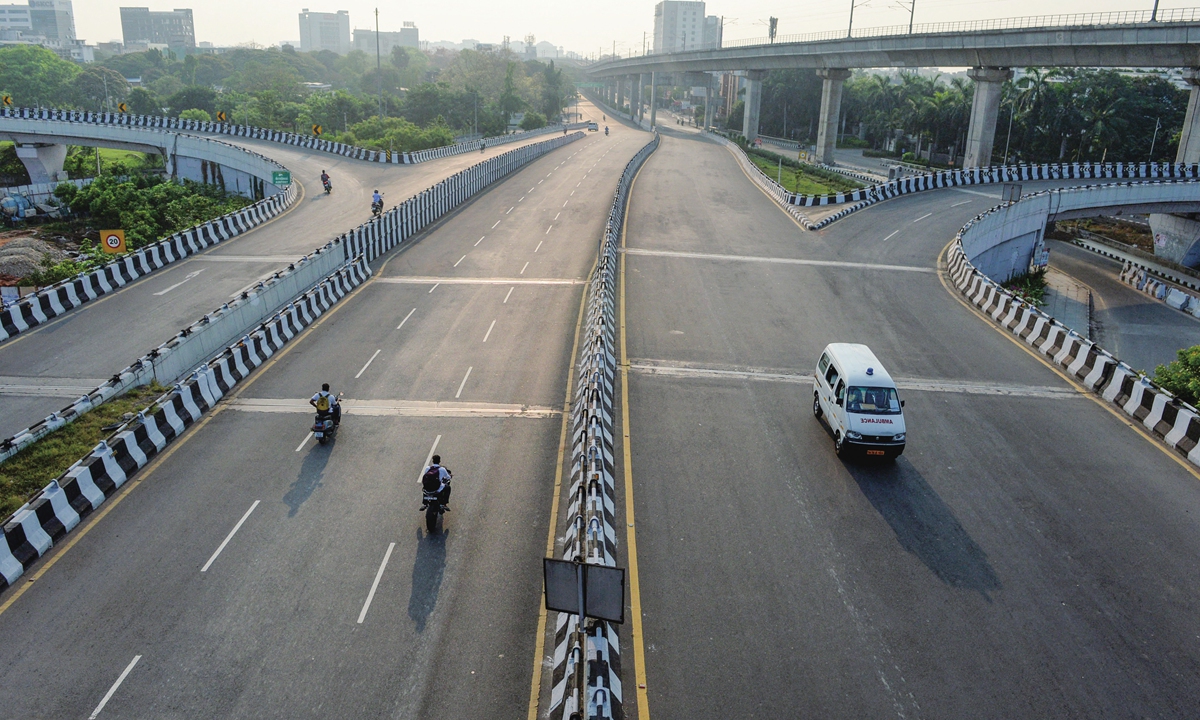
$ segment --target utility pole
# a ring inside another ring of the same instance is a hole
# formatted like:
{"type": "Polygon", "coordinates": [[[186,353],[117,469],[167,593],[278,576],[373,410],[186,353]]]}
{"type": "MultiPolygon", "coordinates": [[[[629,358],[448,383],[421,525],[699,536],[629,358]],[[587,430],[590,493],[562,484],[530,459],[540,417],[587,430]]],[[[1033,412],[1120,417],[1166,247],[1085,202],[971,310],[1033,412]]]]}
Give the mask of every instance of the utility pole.
{"type": "Polygon", "coordinates": [[[1156,125],[1152,139],[1152,142],[1148,159],[1148,162],[1153,162],[1153,152],[1156,142],[1157,134],[1161,126],[1160,122],[1160,118],[1156,118],[1156,125]]]}
{"type": "Polygon", "coordinates": [[[856,0],[851,0],[850,14],[848,30],[847,38],[852,37],[853,15],[856,0]]]}
{"type": "Polygon", "coordinates": [[[378,8],[375,8],[376,29],[377,49],[377,83],[379,98],[379,114],[381,121],[384,116],[384,104],[382,86],[381,59],[380,43],[379,14],[378,8]]]}
{"type": "Polygon", "coordinates": [[[1151,22],[1156,22],[1157,12],[1159,5],[1159,0],[1155,0],[1152,12],[1151,22]]]}

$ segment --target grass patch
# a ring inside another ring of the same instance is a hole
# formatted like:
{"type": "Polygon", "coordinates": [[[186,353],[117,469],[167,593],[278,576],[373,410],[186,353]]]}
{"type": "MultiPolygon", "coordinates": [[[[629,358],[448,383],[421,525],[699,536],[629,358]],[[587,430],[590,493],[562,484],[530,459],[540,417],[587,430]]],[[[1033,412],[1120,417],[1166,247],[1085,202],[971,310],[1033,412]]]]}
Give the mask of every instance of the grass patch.
{"type": "Polygon", "coordinates": [[[779,181],[784,188],[794,193],[806,195],[823,195],[853,190],[863,187],[862,183],[836,173],[811,166],[777,155],[762,156],[751,150],[748,155],[752,162],[762,170],[771,179],[779,181]],[[782,172],[780,172],[780,159],[782,159],[782,172]]]}
{"type": "Polygon", "coordinates": [[[0,466],[0,517],[6,517],[24,504],[29,496],[59,476],[112,433],[111,426],[120,422],[125,413],[136,413],[168,390],[164,386],[153,383],[146,386],[137,387],[85,414],[75,421],[49,434],[23,449],[0,466]]]}
{"type": "Polygon", "coordinates": [[[1046,273],[1045,269],[1040,269],[1029,273],[1013,277],[1004,285],[1007,290],[1023,301],[1038,307],[1045,306],[1046,281],[1045,277],[1046,273]]]}

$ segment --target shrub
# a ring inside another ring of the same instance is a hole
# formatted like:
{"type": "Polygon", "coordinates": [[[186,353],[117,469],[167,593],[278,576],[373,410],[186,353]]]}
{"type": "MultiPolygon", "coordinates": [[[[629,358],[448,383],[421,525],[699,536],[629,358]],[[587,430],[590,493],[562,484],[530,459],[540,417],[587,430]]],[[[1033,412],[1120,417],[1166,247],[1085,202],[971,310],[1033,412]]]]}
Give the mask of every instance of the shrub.
{"type": "Polygon", "coordinates": [[[521,129],[527,131],[538,129],[546,126],[547,122],[546,117],[540,113],[532,111],[526,113],[520,125],[521,129]]]}
{"type": "Polygon", "coordinates": [[[202,109],[192,108],[183,111],[179,114],[179,118],[183,120],[200,121],[211,121],[212,118],[208,112],[202,109]]]}
{"type": "Polygon", "coordinates": [[[1185,402],[1195,406],[1200,398],[1200,345],[1177,350],[1178,359],[1166,365],[1157,366],[1153,379],[1156,384],[1175,395],[1185,402]]]}

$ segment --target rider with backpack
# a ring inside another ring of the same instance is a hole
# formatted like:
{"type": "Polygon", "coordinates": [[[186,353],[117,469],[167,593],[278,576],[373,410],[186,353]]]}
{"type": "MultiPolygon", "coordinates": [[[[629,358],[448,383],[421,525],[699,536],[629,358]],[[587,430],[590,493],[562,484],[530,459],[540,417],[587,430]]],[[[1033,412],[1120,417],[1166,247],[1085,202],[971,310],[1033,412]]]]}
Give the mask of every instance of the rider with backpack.
{"type": "MultiPolygon", "coordinates": [[[[431,494],[436,493],[443,512],[450,512],[448,502],[451,492],[449,481],[453,478],[451,472],[440,464],[441,456],[436,454],[431,457],[432,463],[422,473],[422,484],[423,492],[431,494]]],[[[429,505],[423,504],[419,511],[425,511],[429,505]]]]}
{"type": "Polygon", "coordinates": [[[335,426],[340,425],[341,408],[338,396],[333,395],[330,391],[330,384],[324,383],[321,390],[310,399],[310,404],[321,414],[332,412],[335,426]]]}

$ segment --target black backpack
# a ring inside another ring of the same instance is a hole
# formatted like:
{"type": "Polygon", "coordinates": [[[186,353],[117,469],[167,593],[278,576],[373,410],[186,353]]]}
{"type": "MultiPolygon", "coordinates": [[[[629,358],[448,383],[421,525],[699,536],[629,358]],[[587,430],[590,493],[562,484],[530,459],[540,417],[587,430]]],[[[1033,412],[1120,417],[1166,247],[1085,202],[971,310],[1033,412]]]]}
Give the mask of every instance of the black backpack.
{"type": "Polygon", "coordinates": [[[426,492],[437,492],[440,488],[442,484],[440,473],[440,467],[435,465],[428,468],[423,475],[422,479],[423,489],[426,492]]]}

